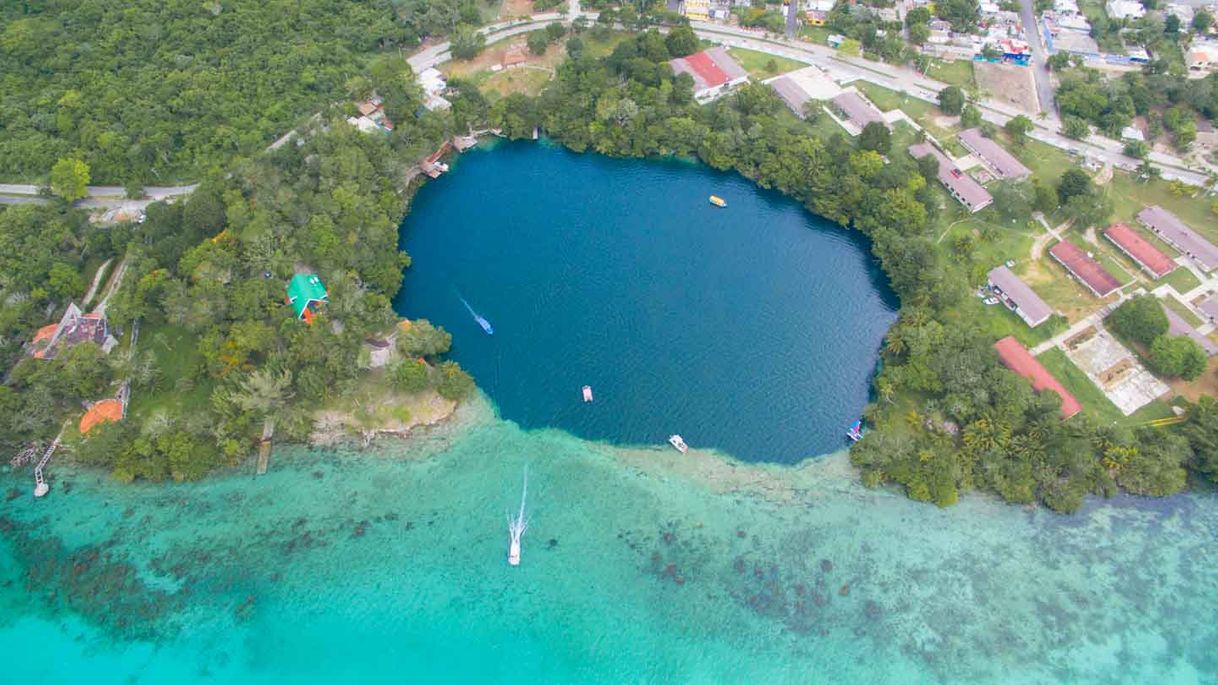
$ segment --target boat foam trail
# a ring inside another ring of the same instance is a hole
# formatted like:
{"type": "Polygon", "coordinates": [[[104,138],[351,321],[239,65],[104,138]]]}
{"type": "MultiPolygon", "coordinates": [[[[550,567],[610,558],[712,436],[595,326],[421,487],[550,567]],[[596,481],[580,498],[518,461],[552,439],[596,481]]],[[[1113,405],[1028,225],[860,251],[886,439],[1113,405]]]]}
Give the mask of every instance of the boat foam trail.
{"type": "Polygon", "coordinates": [[[464,297],[459,295],[460,300],[470,314],[487,335],[493,335],[494,329],[488,320],[478,314],[466,300],[464,297]]]}

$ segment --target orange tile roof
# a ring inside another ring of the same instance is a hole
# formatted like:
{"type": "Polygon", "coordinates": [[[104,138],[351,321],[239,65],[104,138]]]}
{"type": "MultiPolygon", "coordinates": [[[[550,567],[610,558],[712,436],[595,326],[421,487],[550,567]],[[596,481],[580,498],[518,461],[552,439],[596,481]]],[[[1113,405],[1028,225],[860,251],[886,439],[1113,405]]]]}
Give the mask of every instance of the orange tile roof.
{"type": "Polygon", "coordinates": [[[1003,364],[1012,371],[1028,379],[1037,391],[1051,390],[1061,396],[1061,413],[1064,418],[1069,418],[1081,411],[1082,406],[1043,365],[1022,346],[1014,336],[1009,336],[996,342],[994,346],[1003,364]]]}
{"type": "Polygon", "coordinates": [[[123,410],[121,402],[116,399],[104,399],[93,404],[80,420],[79,429],[82,434],[88,433],[92,428],[101,423],[108,422],[116,422],[122,420],[123,410]]]}
{"type": "Polygon", "coordinates": [[[44,326],[38,329],[31,341],[33,343],[41,342],[52,337],[57,329],[59,324],[57,323],[52,323],[44,326]]]}

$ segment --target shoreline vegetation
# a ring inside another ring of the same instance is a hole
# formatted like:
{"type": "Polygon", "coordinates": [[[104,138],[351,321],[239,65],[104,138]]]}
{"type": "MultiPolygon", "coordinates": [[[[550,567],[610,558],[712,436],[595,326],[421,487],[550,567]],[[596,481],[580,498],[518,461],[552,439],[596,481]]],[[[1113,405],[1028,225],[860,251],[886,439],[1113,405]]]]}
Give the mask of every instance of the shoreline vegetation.
{"type": "MultiPolygon", "coordinates": [[[[777,189],[819,215],[866,236],[903,308],[886,341],[866,418],[871,429],[850,453],[865,485],[896,485],[914,499],[950,506],[964,490],[991,491],[1007,501],[1075,512],[1088,494],[1167,495],[1184,489],[1189,478],[1218,478],[1218,403],[1205,397],[1171,430],[1099,424],[1085,414],[1063,423],[1055,394],[1036,395],[1024,380],[1000,366],[985,328],[968,304],[975,274],[988,267],[983,249],[933,240],[955,209],[934,181],[935,171],[903,154],[914,133],[874,130],[854,141],[795,118],[769,88],[753,83],[706,106],[694,102],[690,77],[673,75],[666,61],[700,49],[689,27],[674,27],[666,36],[652,29],[623,39],[602,59],[586,54],[580,34],[566,39],[567,58],[537,97],[515,92],[491,102],[470,82],[452,78],[451,111],[427,113],[406,62],[388,55],[371,60],[365,75],[344,84],[351,96],[383,95],[385,113],[397,124],[391,135],[366,135],[342,123],[354,105],[333,107],[292,143],[212,171],[185,202],[150,205],[146,220],[98,230],[68,204],[11,207],[0,212],[5,302],[0,323],[6,367],[13,369],[0,393],[0,446],[12,451],[29,442],[47,441],[87,403],[112,395],[118,381],[130,381],[133,398],[127,420],[101,425],[84,438],[68,428],[68,441],[80,463],[108,469],[122,480],[194,479],[247,458],[267,419],[273,418],[276,440],[304,441],[314,429],[317,414],[369,387],[390,393],[458,401],[474,392],[473,379],[444,357],[452,338],[420,321],[393,342],[394,357],[379,371],[361,359],[368,340],[387,341],[400,324],[390,305],[410,258],[397,249],[397,230],[415,186],[400,188],[406,169],[455,133],[491,127],[512,139],[529,139],[537,129],[573,151],[632,157],[691,156],[718,170],[733,169],[762,187],[777,189]],[[120,256],[128,270],[105,315],[124,338],[108,357],[90,343],[74,346],[52,361],[23,358],[20,343],[86,289],[82,270],[120,256]],[[318,273],[330,294],[310,326],[296,319],[283,301],[283,286],[294,273],[318,273]],[[133,352],[129,335],[137,320],[143,330],[133,352]]],[[[364,431],[387,419],[406,424],[423,416],[378,416],[371,394],[366,406],[337,410],[364,431]]]]}

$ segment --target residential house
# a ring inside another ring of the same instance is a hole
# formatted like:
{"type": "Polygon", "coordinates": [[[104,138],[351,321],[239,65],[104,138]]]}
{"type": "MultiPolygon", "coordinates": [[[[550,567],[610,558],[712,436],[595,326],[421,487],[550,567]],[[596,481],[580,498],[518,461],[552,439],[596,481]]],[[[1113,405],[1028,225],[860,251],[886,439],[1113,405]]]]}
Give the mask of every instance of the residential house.
{"type": "Polygon", "coordinates": [[[375,132],[390,133],[394,128],[394,124],[385,113],[383,107],[383,100],[375,94],[370,98],[357,104],[358,117],[349,117],[346,122],[364,132],[375,132]]]}
{"type": "Polygon", "coordinates": [[[1175,248],[1192,259],[1201,270],[1208,273],[1218,268],[1218,247],[1201,236],[1170,212],[1158,206],[1144,208],[1137,216],[1138,221],[1175,248]]]}
{"type": "Polygon", "coordinates": [[[319,305],[328,301],[328,294],[320,278],[314,274],[297,273],[292,278],[287,287],[287,301],[291,306],[296,317],[312,324],[314,313],[319,305]]]}
{"type": "Polygon", "coordinates": [[[1005,266],[999,266],[988,273],[988,284],[990,288],[1008,308],[1022,318],[1028,326],[1034,328],[1048,320],[1053,314],[1052,308],[1042,299],[1023,281],[1005,266]]]}
{"type": "Polygon", "coordinates": [[[1218,43],[1206,41],[1194,43],[1188,50],[1186,56],[1186,64],[1191,76],[1203,76],[1218,68],[1218,43]]]}
{"type": "Polygon", "coordinates": [[[1164,311],[1169,322],[1168,335],[1187,337],[1191,339],[1210,357],[1218,355],[1218,344],[1192,326],[1173,310],[1168,307],[1163,307],[1164,311]]]}
{"type": "Polygon", "coordinates": [[[930,154],[938,161],[938,179],[954,198],[966,207],[973,214],[993,203],[993,197],[978,182],[959,169],[949,158],[928,142],[922,142],[910,146],[907,151],[918,160],[930,154]]]}
{"type": "Polygon", "coordinates": [[[684,0],[683,7],[683,14],[691,21],[707,21],[710,17],[710,4],[709,0],[684,0]]]}
{"type": "Polygon", "coordinates": [[[52,359],[65,349],[84,343],[92,343],[98,345],[107,354],[118,344],[118,340],[111,334],[106,317],[100,312],[83,313],[75,303],[70,303],[58,323],[46,325],[38,330],[26,347],[26,353],[38,359],[52,359]]]}

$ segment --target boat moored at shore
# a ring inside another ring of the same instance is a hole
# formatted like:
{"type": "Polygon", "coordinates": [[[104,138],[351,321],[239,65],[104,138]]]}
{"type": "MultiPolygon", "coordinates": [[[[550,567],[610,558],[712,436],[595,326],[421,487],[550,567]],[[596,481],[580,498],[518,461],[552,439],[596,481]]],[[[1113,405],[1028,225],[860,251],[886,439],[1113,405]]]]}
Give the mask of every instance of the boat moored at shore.
{"type": "Polygon", "coordinates": [[[668,438],[668,442],[676,449],[683,454],[687,453],[688,449],[688,446],[679,434],[673,434],[668,438]]]}

